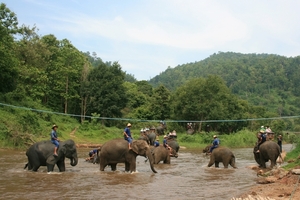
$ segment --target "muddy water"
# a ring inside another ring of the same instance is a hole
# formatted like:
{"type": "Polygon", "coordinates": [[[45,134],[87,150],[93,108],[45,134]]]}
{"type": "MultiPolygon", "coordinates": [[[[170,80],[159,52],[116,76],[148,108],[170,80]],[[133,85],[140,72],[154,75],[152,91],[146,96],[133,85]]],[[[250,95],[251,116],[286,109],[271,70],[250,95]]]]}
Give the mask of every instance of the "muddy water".
{"type": "MultiPolygon", "coordinates": [[[[117,172],[112,172],[107,167],[104,172],[99,172],[99,165],[85,162],[89,149],[78,149],[79,161],[77,166],[71,167],[67,158],[66,163],[67,168],[66,172],[60,173],[55,166],[55,173],[47,174],[46,167],[40,167],[39,172],[31,172],[23,169],[27,159],[24,151],[0,150],[0,199],[55,199],[59,198],[64,199],[143,199],[147,200],[156,199],[212,199],[217,200],[229,199],[240,194],[245,191],[251,186],[255,184],[256,177],[256,173],[246,166],[255,165],[251,148],[245,148],[241,149],[233,149],[236,159],[238,169],[229,168],[224,170],[222,164],[220,164],[221,168],[207,167],[209,159],[201,153],[201,149],[195,150],[189,150],[181,149],[178,159],[172,158],[170,165],[159,164],[154,166],[159,173],[155,174],[151,171],[149,164],[144,162],[145,158],[137,156],[137,168],[138,172],[133,174],[125,173],[123,164],[117,164],[117,172]]],[[[284,145],[284,150],[288,151],[291,149],[291,145],[284,145]]]]}

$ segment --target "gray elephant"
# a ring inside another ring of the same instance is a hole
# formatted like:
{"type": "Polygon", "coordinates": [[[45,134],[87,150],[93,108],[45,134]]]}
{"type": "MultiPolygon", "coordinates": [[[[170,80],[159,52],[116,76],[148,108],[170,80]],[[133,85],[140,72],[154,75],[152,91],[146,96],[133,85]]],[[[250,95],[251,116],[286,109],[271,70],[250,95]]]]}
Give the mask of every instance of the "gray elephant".
{"type": "MultiPolygon", "coordinates": [[[[228,168],[229,163],[233,168],[237,168],[235,164],[235,157],[231,150],[225,147],[218,147],[214,149],[213,150],[210,156],[210,160],[208,164],[208,167],[210,167],[214,164],[215,164],[215,167],[219,168],[219,163],[222,162],[224,166],[224,168],[228,168]]],[[[207,153],[204,148],[203,153],[207,153]]],[[[209,151],[209,148],[205,148],[208,149],[209,151]]]]}
{"type": "Polygon", "coordinates": [[[113,171],[115,171],[117,163],[125,163],[125,171],[134,172],[136,171],[136,158],[138,155],[146,157],[148,157],[150,163],[150,167],[153,172],[157,173],[153,166],[154,162],[153,156],[152,156],[150,148],[146,141],[142,140],[134,140],[131,145],[131,149],[128,148],[128,143],[126,140],[122,139],[115,139],[109,141],[102,145],[100,155],[100,171],[104,171],[105,167],[110,164],[112,172],[113,171]]]}
{"type": "Polygon", "coordinates": [[[174,139],[169,139],[168,138],[167,143],[171,148],[175,150],[171,157],[176,157],[177,158],[178,157],[178,153],[180,148],[179,143],[174,139]]]}
{"type": "Polygon", "coordinates": [[[153,146],[154,144],[154,142],[156,138],[156,133],[154,132],[150,132],[147,136],[149,140],[149,144],[153,146]]]}
{"type": "Polygon", "coordinates": [[[270,167],[273,168],[276,164],[277,157],[280,156],[280,148],[278,144],[272,141],[266,141],[260,145],[258,149],[258,147],[257,145],[255,146],[253,151],[255,160],[259,165],[259,167],[266,168],[266,162],[271,161],[271,163],[270,167]],[[256,151],[259,149],[259,152],[256,151]]]}
{"type": "Polygon", "coordinates": [[[167,127],[165,123],[161,123],[157,128],[156,126],[156,131],[157,135],[164,135],[164,131],[168,128],[167,127]]]}
{"type": "Polygon", "coordinates": [[[65,170],[65,158],[69,158],[71,162],[70,163],[71,166],[76,166],[78,162],[77,152],[75,142],[72,140],[67,140],[63,142],[60,142],[60,144],[57,152],[58,156],[57,157],[53,156],[54,149],[54,145],[50,140],[48,141],[44,141],[38,142],[29,147],[29,148],[26,153],[26,154],[28,158],[28,162],[25,166],[24,168],[25,170],[28,166],[28,170],[36,171],[38,170],[40,166],[47,166],[47,171],[49,172],[53,171],[55,164],[58,166],[60,172],[66,171],[65,170]]]}
{"type": "Polygon", "coordinates": [[[164,164],[170,164],[171,159],[169,158],[171,158],[170,153],[173,155],[177,154],[176,153],[175,149],[172,149],[171,151],[164,147],[164,146],[161,145],[157,147],[153,147],[151,148],[154,160],[154,164],[157,164],[161,162],[162,160],[164,164]]]}

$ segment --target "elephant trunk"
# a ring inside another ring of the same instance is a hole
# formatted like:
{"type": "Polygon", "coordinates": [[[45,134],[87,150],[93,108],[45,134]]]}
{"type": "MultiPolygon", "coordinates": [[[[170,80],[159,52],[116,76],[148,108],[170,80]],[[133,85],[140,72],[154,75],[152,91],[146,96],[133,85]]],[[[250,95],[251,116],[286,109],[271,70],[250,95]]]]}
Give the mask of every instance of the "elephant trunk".
{"type": "Polygon", "coordinates": [[[151,169],[154,173],[158,173],[157,172],[154,168],[154,159],[152,154],[150,148],[149,148],[146,153],[147,158],[148,157],[151,169]]]}
{"type": "Polygon", "coordinates": [[[72,166],[76,166],[78,162],[78,158],[76,157],[74,157],[70,159],[71,161],[70,165],[72,166]]]}

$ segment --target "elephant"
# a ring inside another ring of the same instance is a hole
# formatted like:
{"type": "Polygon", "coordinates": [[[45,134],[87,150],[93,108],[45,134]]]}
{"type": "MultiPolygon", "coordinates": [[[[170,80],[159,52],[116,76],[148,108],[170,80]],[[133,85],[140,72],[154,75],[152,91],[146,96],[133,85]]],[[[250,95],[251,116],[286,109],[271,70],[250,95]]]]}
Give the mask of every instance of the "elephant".
{"type": "Polygon", "coordinates": [[[180,148],[179,144],[178,143],[175,139],[169,139],[168,138],[167,143],[171,148],[175,150],[174,155],[173,152],[171,157],[176,157],[177,159],[178,155],[178,152],[180,148]]]}
{"type": "Polygon", "coordinates": [[[195,130],[191,128],[192,129],[188,129],[187,132],[188,135],[193,135],[195,132],[195,130]]]}
{"type": "Polygon", "coordinates": [[[164,164],[170,164],[170,159],[171,161],[170,156],[171,158],[170,153],[173,155],[177,154],[176,153],[175,149],[172,149],[171,152],[166,148],[162,145],[161,145],[157,147],[153,147],[150,149],[152,149],[151,153],[152,152],[154,160],[154,164],[158,164],[159,162],[163,161],[164,164]]]}
{"type": "Polygon", "coordinates": [[[206,153],[206,156],[209,152],[210,148],[212,145],[210,145],[206,146],[203,150],[203,153],[206,153]]]}
{"type": "Polygon", "coordinates": [[[164,135],[164,132],[167,128],[166,124],[161,124],[157,127],[156,128],[157,135],[164,135]]]}
{"type": "Polygon", "coordinates": [[[270,167],[273,168],[276,164],[277,157],[280,156],[280,148],[278,144],[272,141],[266,141],[259,146],[259,147],[256,145],[253,150],[255,160],[259,165],[259,167],[266,168],[266,162],[271,161],[271,163],[270,167]],[[259,152],[257,152],[257,151],[259,148],[259,152]]]}
{"type": "Polygon", "coordinates": [[[136,170],[136,158],[138,155],[146,157],[148,157],[150,163],[150,167],[153,172],[156,173],[158,172],[154,169],[153,163],[154,165],[154,160],[149,146],[146,141],[142,140],[134,140],[131,145],[131,149],[128,148],[128,143],[126,140],[122,139],[114,139],[109,141],[102,145],[100,155],[100,171],[104,171],[105,167],[110,164],[112,172],[113,171],[115,171],[117,163],[125,163],[125,171],[128,172],[135,172],[136,170]]]}
{"type": "Polygon", "coordinates": [[[29,148],[26,153],[26,154],[28,158],[28,163],[24,165],[26,166],[24,168],[25,170],[28,166],[28,170],[36,171],[38,170],[40,166],[47,166],[47,170],[48,172],[52,172],[56,163],[57,167],[58,166],[60,172],[64,172],[65,170],[65,158],[69,158],[71,162],[70,163],[71,166],[76,166],[78,162],[77,151],[75,143],[73,140],[67,140],[63,142],[61,142],[57,151],[58,156],[53,156],[54,149],[55,145],[49,140],[50,141],[42,141],[35,143],[29,147],[29,148]]]}
{"type": "MultiPolygon", "coordinates": [[[[212,152],[210,156],[210,160],[208,164],[208,167],[211,167],[214,163],[216,168],[220,167],[219,166],[219,163],[222,162],[224,166],[224,168],[228,168],[229,163],[233,168],[237,168],[235,164],[235,157],[231,150],[225,147],[216,147],[212,152]]],[[[203,153],[207,153],[209,150],[209,146],[207,146],[203,151],[203,153]],[[207,150],[207,151],[205,150],[206,148],[207,150]]]]}
{"type": "Polygon", "coordinates": [[[156,138],[156,133],[154,132],[150,132],[147,136],[149,140],[149,144],[153,146],[154,144],[154,142],[156,138]]]}

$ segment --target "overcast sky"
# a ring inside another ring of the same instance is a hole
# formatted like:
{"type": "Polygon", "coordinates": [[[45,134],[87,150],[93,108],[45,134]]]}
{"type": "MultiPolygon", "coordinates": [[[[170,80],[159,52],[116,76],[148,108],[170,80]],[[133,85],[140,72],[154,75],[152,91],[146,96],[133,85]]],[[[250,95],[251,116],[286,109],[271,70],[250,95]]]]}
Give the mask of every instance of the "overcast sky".
{"type": "Polygon", "coordinates": [[[118,61],[124,71],[134,75],[137,80],[149,80],[164,71],[169,67],[173,68],[179,65],[202,60],[219,51],[226,52],[279,54],[283,56],[292,57],[300,55],[300,26],[299,22],[300,16],[300,1],[284,0],[250,0],[246,1],[236,0],[84,0],[0,0],[12,11],[16,13],[19,23],[31,26],[37,25],[39,35],[53,34],[60,40],[66,38],[79,50],[85,52],[94,52],[104,61],[118,61]]]}

